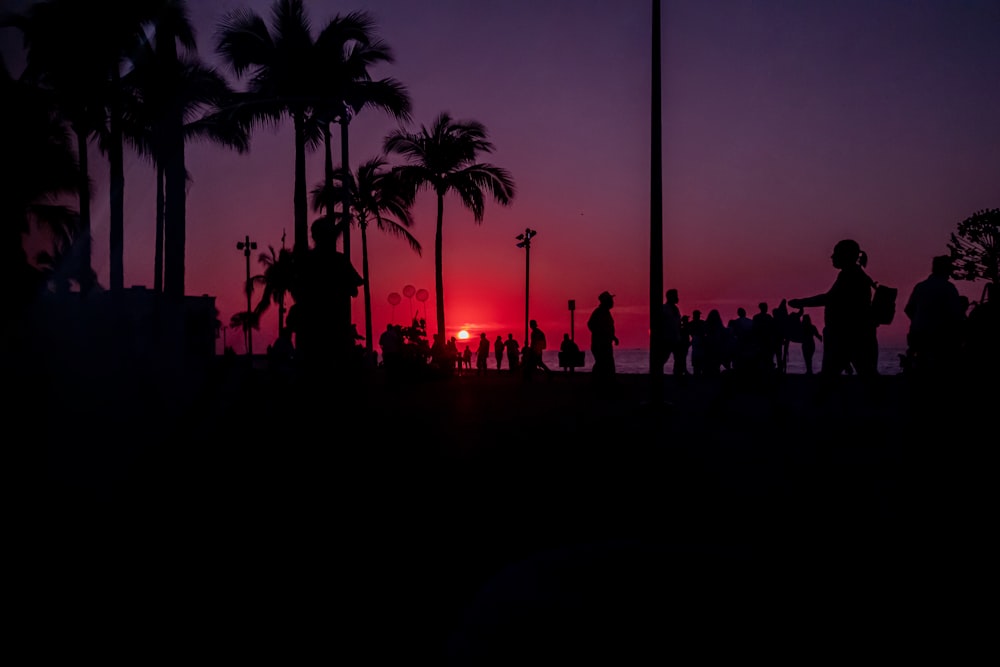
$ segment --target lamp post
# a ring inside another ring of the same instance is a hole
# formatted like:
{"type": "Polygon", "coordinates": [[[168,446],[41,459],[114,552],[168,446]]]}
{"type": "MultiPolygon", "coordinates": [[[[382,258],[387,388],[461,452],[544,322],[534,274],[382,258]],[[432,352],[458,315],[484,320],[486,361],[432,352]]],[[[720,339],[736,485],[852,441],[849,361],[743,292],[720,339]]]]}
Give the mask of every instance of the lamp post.
{"type": "MultiPolygon", "coordinates": [[[[247,298],[247,319],[252,311],[251,295],[252,297],[250,259],[252,251],[256,250],[257,246],[256,242],[251,242],[249,235],[246,235],[244,241],[237,242],[236,247],[238,250],[242,250],[246,260],[246,282],[245,286],[247,298]]],[[[247,343],[247,355],[252,358],[252,329],[249,325],[249,320],[248,318],[246,331],[247,343]]]]}
{"type": "Polygon", "coordinates": [[[524,345],[529,345],[529,288],[530,266],[530,255],[531,239],[537,234],[536,230],[526,228],[525,232],[516,236],[518,248],[524,248],[526,252],[525,256],[526,260],[525,285],[525,330],[524,345]]]}

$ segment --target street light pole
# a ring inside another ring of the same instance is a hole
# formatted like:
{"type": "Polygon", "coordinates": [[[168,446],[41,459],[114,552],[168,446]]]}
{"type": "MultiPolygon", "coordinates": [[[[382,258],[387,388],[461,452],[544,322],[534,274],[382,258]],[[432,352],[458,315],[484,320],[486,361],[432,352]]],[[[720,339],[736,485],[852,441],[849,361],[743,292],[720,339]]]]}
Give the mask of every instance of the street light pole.
{"type": "MultiPolygon", "coordinates": [[[[251,296],[252,298],[250,263],[251,252],[257,249],[257,242],[251,242],[249,235],[246,235],[244,241],[237,242],[236,246],[238,250],[242,250],[246,260],[246,281],[245,286],[247,298],[247,313],[246,317],[249,318],[252,311],[251,296]]],[[[248,318],[245,324],[246,329],[247,349],[248,356],[252,358],[252,329],[248,318]]]]}
{"type": "Polygon", "coordinates": [[[526,346],[530,343],[529,334],[529,288],[530,266],[530,250],[532,237],[536,235],[538,231],[526,228],[525,232],[516,236],[518,242],[517,247],[525,249],[526,266],[525,277],[525,330],[524,345],[526,346]]]}

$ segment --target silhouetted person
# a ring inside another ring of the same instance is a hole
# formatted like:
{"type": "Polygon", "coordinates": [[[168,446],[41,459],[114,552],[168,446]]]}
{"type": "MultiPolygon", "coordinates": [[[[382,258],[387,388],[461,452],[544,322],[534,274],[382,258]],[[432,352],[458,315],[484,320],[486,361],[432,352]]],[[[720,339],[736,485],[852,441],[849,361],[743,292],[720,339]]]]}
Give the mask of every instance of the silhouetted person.
{"type": "Polygon", "coordinates": [[[966,324],[967,354],[970,361],[982,377],[995,378],[1000,371],[1000,320],[1000,299],[996,295],[996,283],[987,283],[984,289],[982,299],[969,310],[966,324]]]}
{"type": "Polygon", "coordinates": [[[535,369],[540,369],[544,371],[548,377],[551,377],[552,372],[543,359],[543,352],[547,347],[547,340],[545,334],[538,326],[536,320],[532,319],[529,323],[530,334],[529,339],[529,343],[526,349],[527,353],[525,359],[527,363],[525,369],[526,375],[529,375],[535,369]]]}
{"type": "Polygon", "coordinates": [[[485,332],[480,334],[480,340],[477,348],[476,357],[476,363],[477,375],[486,375],[487,367],[491,346],[485,332]]]}
{"type": "Polygon", "coordinates": [[[775,353],[777,369],[781,374],[787,372],[787,363],[790,339],[789,336],[790,316],[787,307],[787,299],[782,299],[777,307],[773,309],[771,314],[774,322],[775,334],[775,353]]]}
{"type": "Polygon", "coordinates": [[[387,374],[395,374],[398,369],[403,348],[404,341],[400,325],[388,323],[385,330],[380,336],[378,341],[382,352],[382,365],[387,374]]]}
{"type": "Polygon", "coordinates": [[[769,313],[767,302],[759,302],[758,311],[751,320],[752,342],[752,351],[755,361],[753,370],[765,373],[775,370],[777,366],[775,360],[780,354],[780,344],[774,317],[769,313]]]}
{"type": "Polygon", "coordinates": [[[691,372],[695,375],[704,375],[704,331],[705,321],[702,319],[700,310],[696,309],[692,313],[687,326],[690,343],[691,372]]]}
{"type": "Polygon", "coordinates": [[[956,357],[960,344],[965,311],[957,288],[950,280],[953,268],[951,258],[946,255],[933,257],[931,273],[927,278],[915,285],[904,308],[904,312],[911,321],[907,335],[908,353],[912,370],[926,377],[938,377],[955,369],[956,357]]]}
{"type": "Polygon", "coordinates": [[[598,297],[599,304],[592,312],[588,320],[587,325],[591,333],[591,351],[594,358],[592,373],[594,380],[601,384],[608,384],[614,381],[616,372],[613,346],[619,345],[619,340],[616,336],[614,320],[611,311],[614,305],[614,296],[605,290],[598,297]]]}
{"type": "Polygon", "coordinates": [[[448,350],[448,344],[442,333],[434,333],[432,339],[430,354],[431,364],[441,375],[450,375],[454,367],[454,361],[448,350]]]}
{"type": "Polygon", "coordinates": [[[871,315],[871,301],[874,282],[863,269],[867,263],[867,255],[854,240],[846,239],[837,243],[831,257],[833,267],[839,270],[838,276],[829,291],[814,296],[789,300],[788,305],[793,308],[824,306],[824,352],[820,374],[826,378],[842,375],[850,364],[860,377],[870,378],[877,375],[878,348],[875,324],[871,315]]]}
{"type": "Polygon", "coordinates": [[[449,366],[451,371],[461,370],[462,364],[462,359],[461,354],[458,349],[456,337],[452,336],[446,343],[446,352],[449,366]]]}
{"type": "Polygon", "coordinates": [[[291,291],[295,304],[295,343],[298,361],[314,372],[339,374],[348,371],[353,358],[356,332],[351,323],[351,299],[358,295],[358,289],[364,282],[347,257],[336,250],[334,222],[324,218],[314,222],[310,228],[314,246],[299,260],[291,291]]]}
{"type": "Polygon", "coordinates": [[[498,334],[493,344],[493,347],[496,361],[497,371],[501,370],[503,360],[505,352],[505,343],[501,335],[498,334]]]}
{"type": "Polygon", "coordinates": [[[576,362],[580,355],[580,349],[573,339],[571,339],[569,333],[565,333],[560,344],[560,356],[559,354],[560,365],[563,371],[575,372],[576,362]]]}
{"type": "Polygon", "coordinates": [[[737,307],[737,317],[730,320],[727,325],[729,350],[729,359],[733,372],[747,372],[753,365],[753,324],[746,311],[743,307],[737,307]]]}
{"type": "Polygon", "coordinates": [[[269,346],[268,351],[268,361],[271,368],[278,371],[288,371],[292,366],[295,353],[294,346],[292,340],[292,331],[285,326],[280,332],[273,345],[269,346]]]}
{"type": "Polygon", "coordinates": [[[470,347],[467,343],[462,353],[462,364],[463,370],[472,370],[472,352],[470,347]]]}
{"type": "Polygon", "coordinates": [[[517,340],[513,338],[513,334],[509,333],[506,341],[504,341],[504,345],[509,369],[511,372],[515,372],[519,369],[520,363],[519,359],[520,353],[520,345],[517,340]]]}
{"type": "Polygon", "coordinates": [[[703,370],[705,375],[716,376],[720,374],[723,368],[728,368],[728,357],[730,345],[729,340],[729,329],[724,325],[720,312],[716,309],[711,309],[706,317],[703,329],[703,370]]]}
{"type": "Polygon", "coordinates": [[[682,348],[681,341],[682,332],[681,315],[678,305],[679,301],[678,289],[670,288],[665,295],[665,301],[661,307],[661,344],[662,365],[666,365],[669,360],[673,358],[673,374],[678,375],[682,374],[686,364],[686,349],[683,363],[679,357],[682,348]]]}
{"type": "Polygon", "coordinates": [[[810,315],[804,313],[801,317],[801,346],[806,372],[809,376],[813,374],[813,359],[816,349],[816,340],[822,341],[823,338],[818,329],[812,321],[810,315]]]}

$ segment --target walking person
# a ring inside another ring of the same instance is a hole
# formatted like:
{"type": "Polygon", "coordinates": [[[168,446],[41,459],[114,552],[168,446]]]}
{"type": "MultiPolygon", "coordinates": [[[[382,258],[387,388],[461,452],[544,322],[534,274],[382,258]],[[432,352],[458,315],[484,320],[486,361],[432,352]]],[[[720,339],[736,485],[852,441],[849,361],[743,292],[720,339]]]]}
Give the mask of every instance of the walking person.
{"type": "Polygon", "coordinates": [[[813,359],[816,349],[816,339],[822,342],[823,338],[815,324],[812,321],[810,315],[804,313],[801,317],[801,347],[806,370],[806,374],[811,375],[814,373],[813,366],[813,359]]]}
{"type": "Polygon", "coordinates": [[[867,255],[854,239],[844,239],[835,245],[831,258],[833,267],[839,270],[834,283],[827,292],[804,298],[790,299],[787,305],[792,308],[824,306],[824,350],[820,373],[823,383],[823,393],[830,389],[830,381],[845,372],[850,366],[861,377],[867,380],[878,376],[877,361],[878,357],[877,326],[871,314],[872,293],[875,281],[863,270],[867,263],[867,255]]]}
{"type": "Polygon", "coordinates": [[[588,320],[587,325],[591,333],[591,350],[594,360],[592,375],[595,382],[602,386],[607,386],[614,383],[616,371],[613,346],[619,345],[619,340],[616,336],[614,320],[610,310],[614,307],[614,295],[607,291],[603,291],[598,297],[599,304],[592,312],[588,320]]]}
{"type": "Polygon", "coordinates": [[[524,371],[527,378],[534,369],[542,369],[550,380],[552,376],[552,371],[545,363],[542,356],[543,352],[547,347],[547,342],[545,334],[538,326],[536,320],[532,319],[529,323],[530,332],[529,343],[525,351],[530,353],[525,356],[526,365],[524,371]]]}
{"type": "Polygon", "coordinates": [[[678,306],[679,298],[678,290],[671,288],[665,293],[665,301],[661,307],[662,328],[660,344],[661,344],[662,365],[666,365],[667,361],[673,358],[673,371],[675,375],[681,375],[686,369],[686,348],[684,352],[684,361],[679,360],[681,348],[682,325],[681,320],[681,314],[678,306]]]}

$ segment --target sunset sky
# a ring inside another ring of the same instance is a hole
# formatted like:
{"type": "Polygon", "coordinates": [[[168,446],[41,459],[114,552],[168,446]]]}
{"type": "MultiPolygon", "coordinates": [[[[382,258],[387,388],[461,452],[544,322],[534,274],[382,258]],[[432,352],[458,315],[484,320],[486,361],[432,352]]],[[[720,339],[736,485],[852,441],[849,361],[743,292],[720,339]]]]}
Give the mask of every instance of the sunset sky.
{"type": "MultiPolygon", "coordinates": [[[[974,211],[1000,207],[1000,8],[998,0],[662,1],[662,76],[664,288],[678,288],[682,313],[718,308],[725,322],[743,305],[752,316],[758,303],[822,293],[836,278],[828,256],[837,240],[854,237],[869,254],[868,272],[877,280],[899,288],[901,306],[915,283],[928,275],[932,256],[946,253],[950,232],[974,211]]],[[[306,3],[316,35],[334,14],[367,9],[397,61],[371,71],[376,78],[391,76],[407,85],[413,101],[413,131],[443,112],[484,123],[497,150],[481,159],[510,170],[518,191],[512,207],[488,203],[482,226],[453,197],[446,200],[443,253],[447,331],[524,336],[525,254],[514,238],[527,227],[537,230],[530,256],[530,308],[553,345],[571,328],[567,300],[576,299],[575,334],[584,347],[590,343],[585,322],[603,289],[617,294],[615,316],[623,347],[646,347],[649,309],[651,1],[647,0],[505,0],[369,0],[361,2],[314,0],[306,3]]],[[[258,130],[246,156],[201,143],[188,147],[187,293],[214,295],[223,323],[244,306],[245,259],[235,244],[249,234],[260,250],[292,243],[293,148],[290,121],[276,131],[258,130]]],[[[414,234],[425,248],[420,258],[404,242],[371,230],[369,240],[375,338],[392,320],[409,321],[411,301],[392,307],[387,296],[409,284],[429,291],[427,323],[434,332],[434,197],[426,192],[416,201],[414,234]]],[[[152,285],[155,186],[151,167],[132,154],[126,164],[125,285],[152,285]]],[[[224,12],[242,6],[270,18],[271,0],[188,2],[198,32],[199,54],[242,86],[215,56],[215,29],[224,12]]],[[[94,264],[102,285],[108,285],[107,161],[94,150],[94,264]]],[[[383,138],[397,123],[375,111],[365,111],[351,123],[351,167],[380,153],[383,138]]],[[[276,337],[276,309],[271,308],[253,342],[257,351],[276,337]]],[[[909,321],[900,311],[894,324],[879,331],[883,342],[901,342],[909,321]]],[[[13,66],[21,47],[17,31],[1,30],[3,53],[13,66]]],[[[323,177],[322,152],[308,156],[307,178],[309,190],[323,177]]],[[[961,283],[960,291],[978,300],[982,285],[961,283]]],[[[354,304],[354,320],[364,332],[363,300],[354,304]]],[[[24,10],[31,2],[4,0],[5,10],[24,10]]],[[[352,258],[360,272],[360,240],[355,231],[352,258]]],[[[228,340],[242,353],[242,338],[230,331],[228,340]]]]}

